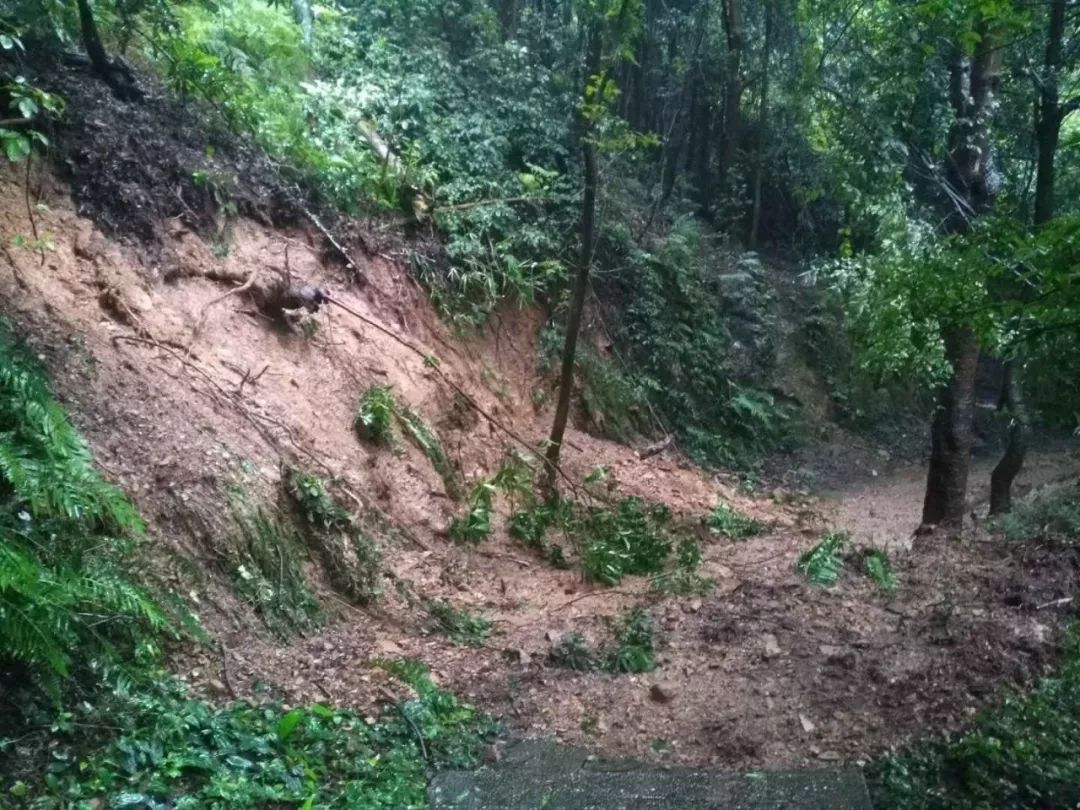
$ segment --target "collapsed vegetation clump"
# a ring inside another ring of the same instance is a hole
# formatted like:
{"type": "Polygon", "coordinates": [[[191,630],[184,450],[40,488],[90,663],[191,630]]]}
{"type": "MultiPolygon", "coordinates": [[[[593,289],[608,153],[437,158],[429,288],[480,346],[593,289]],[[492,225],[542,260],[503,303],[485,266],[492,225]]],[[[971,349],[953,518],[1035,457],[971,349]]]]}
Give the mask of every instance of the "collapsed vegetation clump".
{"type": "Polygon", "coordinates": [[[693,553],[696,543],[673,519],[669,508],[659,504],[648,504],[635,497],[625,497],[611,505],[582,507],[569,500],[534,505],[510,516],[509,532],[550,559],[562,561],[566,559],[564,544],[553,544],[546,538],[552,528],[561,532],[567,546],[573,549],[586,576],[593,581],[615,586],[625,575],[659,575],[663,573],[675,548],[680,548],[678,563],[681,568],[697,568],[701,553],[693,553]]]}
{"type": "Polygon", "coordinates": [[[332,499],[322,479],[298,469],[292,469],[287,472],[286,487],[304,516],[309,544],[315,547],[335,588],[359,604],[367,604],[377,599],[381,593],[382,560],[379,549],[351,515],[332,499]]]}
{"type": "Polygon", "coordinates": [[[609,622],[613,636],[609,643],[598,649],[594,649],[580,632],[574,632],[563,635],[553,643],[548,654],[548,660],[553,666],[580,672],[604,671],[615,674],[638,674],[653,671],[656,667],[654,652],[654,628],[651,614],[646,610],[638,608],[609,622]]]}
{"type": "Polygon", "coordinates": [[[711,532],[736,541],[743,540],[757,535],[765,531],[766,525],[743,514],[724,502],[719,502],[707,516],[705,522],[711,532]]]}
{"type": "Polygon", "coordinates": [[[458,473],[448,457],[436,432],[414,409],[398,402],[389,385],[373,385],[361,397],[355,422],[356,429],[362,438],[375,444],[392,449],[396,447],[396,436],[395,425],[399,426],[414,445],[423,452],[443,481],[448,497],[456,501],[463,495],[458,473]]]}
{"type": "Polygon", "coordinates": [[[318,600],[312,593],[303,573],[303,545],[298,533],[283,517],[265,509],[254,508],[238,493],[234,492],[231,498],[238,531],[236,541],[227,553],[230,568],[229,572],[236,590],[262,618],[269,629],[282,636],[310,628],[321,620],[321,611],[318,600]]]}
{"type": "Polygon", "coordinates": [[[447,600],[431,599],[424,602],[426,609],[434,621],[436,629],[455,644],[476,647],[483,646],[490,632],[490,622],[482,617],[474,615],[465,610],[454,608],[447,600]]]}

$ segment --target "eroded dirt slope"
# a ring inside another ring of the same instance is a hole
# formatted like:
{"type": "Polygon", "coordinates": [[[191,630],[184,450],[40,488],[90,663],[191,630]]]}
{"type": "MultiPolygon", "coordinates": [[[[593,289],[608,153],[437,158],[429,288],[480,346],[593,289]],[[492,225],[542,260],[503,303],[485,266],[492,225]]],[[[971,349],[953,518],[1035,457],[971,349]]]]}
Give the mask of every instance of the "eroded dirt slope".
{"type": "MultiPolygon", "coordinates": [[[[440,369],[499,421],[532,444],[544,437],[551,414],[534,406],[537,313],[506,311],[484,334],[458,341],[441,326],[422,292],[390,254],[362,258],[363,285],[325,257],[319,234],[235,219],[226,240],[205,240],[178,218],[162,223],[163,245],[151,258],[106,238],[74,211],[68,189],[48,174],[34,176],[37,229],[50,245],[43,253],[11,245],[12,234],[29,234],[22,176],[0,176],[0,310],[41,354],[62,397],[111,478],[131,492],[160,544],[162,572],[190,598],[221,647],[184,653],[173,662],[179,673],[210,693],[247,695],[261,685],[288,701],[326,700],[363,707],[383,701],[393,687],[370,661],[379,656],[413,655],[430,665],[438,680],[502,716],[514,732],[548,733],[612,753],[730,767],[784,766],[869,756],[911,736],[962,725],[977,707],[1040,674],[1054,661],[1062,617],[1049,603],[1076,591],[1077,560],[1042,550],[1016,556],[976,535],[963,544],[931,537],[913,550],[890,542],[901,588],[891,597],[854,572],[829,591],[812,588],[795,572],[794,561],[831,525],[877,540],[873,516],[883,511],[890,537],[906,535],[918,507],[910,468],[829,501],[743,494],[666,453],[642,460],[634,450],[571,430],[565,455],[567,473],[580,482],[595,465],[608,464],[621,491],[668,504],[681,515],[702,515],[720,499],[770,524],[767,534],[740,544],[717,538],[705,547],[704,568],[717,585],[707,597],[661,598],[638,578],[611,590],[585,584],[578,573],[554,570],[499,532],[479,548],[454,547],[444,535],[448,519],[458,510],[425,457],[408,444],[396,455],[359,442],[352,426],[358,395],[371,384],[387,383],[437,428],[466,479],[493,472],[512,440],[462,404],[423,360],[386,333],[335,308],[322,311],[313,337],[274,325],[241,294],[221,297],[244,281],[284,275],[325,286],[346,305],[440,361],[440,369]],[[283,461],[335,478],[349,507],[382,513],[398,529],[379,537],[387,568],[382,601],[365,609],[346,606],[324,586],[323,599],[340,610],[325,630],[283,642],[269,634],[229,587],[230,490],[270,502],[278,499],[283,461]],[[650,607],[657,620],[660,668],[647,676],[584,675],[553,669],[544,659],[553,639],[572,630],[598,639],[608,618],[638,604],[650,607]],[[491,618],[496,631],[482,650],[458,648],[430,632],[419,599],[441,597],[491,618]]],[[[1076,457],[1058,453],[1032,465],[1036,475],[1047,479],[1076,470],[1076,457]]]]}

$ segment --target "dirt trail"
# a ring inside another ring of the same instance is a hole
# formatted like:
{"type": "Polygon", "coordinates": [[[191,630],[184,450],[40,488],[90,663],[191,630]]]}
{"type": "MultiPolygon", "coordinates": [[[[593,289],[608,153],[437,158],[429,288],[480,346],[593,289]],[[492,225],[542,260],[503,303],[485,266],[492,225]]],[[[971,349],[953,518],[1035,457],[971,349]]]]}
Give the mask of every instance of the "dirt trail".
{"type": "MultiPolygon", "coordinates": [[[[821,511],[836,528],[849,532],[856,542],[875,546],[889,551],[910,549],[913,531],[919,526],[925,483],[926,470],[924,465],[900,465],[883,474],[866,476],[863,482],[827,493],[822,497],[821,511]]],[[[1015,496],[1021,499],[1047,486],[1080,477],[1080,444],[1063,441],[1052,447],[1044,447],[1030,453],[1023,470],[1015,483],[1015,496]]],[[[973,461],[969,478],[969,511],[979,520],[986,519],[989,497],[989,480],[997,457],[980,457],[973,461]]]]}

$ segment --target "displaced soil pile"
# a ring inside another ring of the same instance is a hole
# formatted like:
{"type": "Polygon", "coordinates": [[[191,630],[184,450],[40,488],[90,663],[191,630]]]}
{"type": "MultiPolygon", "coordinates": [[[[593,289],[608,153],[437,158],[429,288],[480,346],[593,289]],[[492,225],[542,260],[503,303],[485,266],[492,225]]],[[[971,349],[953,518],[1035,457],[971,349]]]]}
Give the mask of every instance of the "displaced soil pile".
{"type": "MultiPolygon", "coordinates": [[[[358,397],[373,385],[386,385],[437,431],[456,477],[467,482],[495,472],[515,440],[463,402],[459,389],[529,445],[544,438],[551,416],[533,393],[551,384],[536,374],[537,311],[507,311],[484,332],[462,340],[449,334],[406,269],[386,256],[367,257],[360,268],[365,284],[325,256],[323,235],[294,218],[288,191],[262,173],[262,158],[212,145],[154,98],[121,126],[106,90],[67,82],[73,129],[60,136],[69,184],[40,167],[32,174],[31,197],[46,249],[4,247],[0,279],[3,313],[39,352],[69,409],[111,478],[127,490],[151,524],[161,575],[189,599],[220,646],[174,659],[177,673],[219,698],[269,692],[291,702],[326,701],[364,708],[384,701],[397,689],[372,659],[407,656],[424,660],[438,681],[497,714],[517,733],[547,733],[609,753],[688,764],[754,769],[867,758],[918,734],[960,727],[980,706],[1040,676],[1056,659],[1062,619],[1054,602],[1074,593],[1080,570],[1075,554],[1042,549],[1013,552],[976,531],[962,543],[930,536],[908,544],[920,501],[910,486],[917,469],[905,467],[821,500],[777,490],[764,497],[703,473],[666,451],[645,459],[631,448],[570,430],[564,455],[566,475],[578,482],[602,464],[616,492],[663,504],[692,523],[722,502],[763,523],[766,531],[741,543],[714,536],[704,546],[702,570],[716,585],[708,594],[673,598],[651,591],[647,579],[628,577],[615,589],[585,583],[578,572],[559,570],[508,537],[501,516],[490,539],[475,548],[449,543],[446,526],[465,507],[419,448],[405,442],[393,452],[358,440],[354,427],[358,397]],[[316,588],[326,616],[287,639],[268,631],[250,600],[238,597],[237,499],[269,508],[280,499],[289,464],[326,478],[380,548],[382,598],[369,605],[351,604],[331,586],[334,572],[298,557],[297,565],[316,588]],[[595,641],[607,635],[610,618],[644,605],[655,617],[658,669],[646,676],[575,673],[549,665],[551,646],[571,631],[595,641]],[[835,588],[815,588],[796,571],[796,560],[830,528],[850,530],[856,541],[888,548],[899,587],[885,594],[851,562],[835,588]],[[365,320],[333,307],[276,323],[248,292],[283,280],[326,289],[365,320]],[[458,647],[434,632],[425,603],[439,598],[489,618],[494,632],[479,649],[458,647]],[[218,172],[229,184],[199,185],[196,172],[218,172]],[[235,211],[212,197],[226,187],[235,211]]],[[[7,171],[0,179],[3,237],[29,233],[23,177],[7,171]]],[[[1080,456],[1057,451],[1028,466],[1033,485],[1078,473],[1080,456]]]]}

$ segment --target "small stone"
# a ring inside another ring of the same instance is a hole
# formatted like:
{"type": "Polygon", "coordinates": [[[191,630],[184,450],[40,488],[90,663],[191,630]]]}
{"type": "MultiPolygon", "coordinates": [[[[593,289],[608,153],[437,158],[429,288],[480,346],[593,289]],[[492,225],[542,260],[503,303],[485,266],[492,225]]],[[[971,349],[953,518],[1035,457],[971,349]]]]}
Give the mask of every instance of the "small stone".
{"type": "Polygon", "coordinates": [[[402,648],[392,640],[383,638],[385,639],[378,639],[375,644],[375,649],[378,654],[382,656],[397,656],[402,654],[402,648]]]}
{"type": "Polygon", "coordinates": [[[764,656],[768,659],[781,655],[781,650],[776,636],[770,633],[766,633],[761,637],[764,644],[764,656]]]}
{"type": "Polygon", "coordinates": [[[223,682],[217,679],[212,679],[208,681],[208,686],[213,690],[219,694],[224,694],[228,692],[227,688],[223,682]]]}
{"type": "Polygon", "coordinates": [[[694,598],[689,604],[689,608],[691,612],[697,612],[701,609],[702,605],[702,600],[698,598],[694,598]]]}
{"type": "Polygon", "coordinates": [[[809,717],[800,713],[799,718],[800,723],[804,731],[809,734],[815,731],[816,727],[809,717]]]}
{"type": "Polygon", "coordinates": [[[655,702],[665,704],[672,702],[675,696],[675,687],[669,683],[654,683],[650,689],[650,698],[655,702]]]}
{"type": "Polygon", "coordinates": [[[842,755],[838,751],[826,750],[828,751],[823,751],[818,754],[818,758],[824,761],[838,761],[842,759],[842,755]]]}

